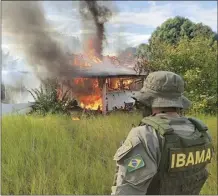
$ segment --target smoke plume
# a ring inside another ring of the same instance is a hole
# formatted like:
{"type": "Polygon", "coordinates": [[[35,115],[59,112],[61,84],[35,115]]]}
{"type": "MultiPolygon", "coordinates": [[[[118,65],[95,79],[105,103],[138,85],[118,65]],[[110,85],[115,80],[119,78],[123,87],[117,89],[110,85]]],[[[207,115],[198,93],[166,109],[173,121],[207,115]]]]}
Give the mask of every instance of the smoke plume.
{"type": "MultiPolygon", "coordinates": [[[[4,1],[2,10],[3,22],[3,28],[8,34],[13,35],[14,43],[21,46],[24,57],[30,66],[31,64],[35,69],[37,75],[43,83],[44,75],[62,79],[63,83],[68,87],[75,88],[70,82],[75,75],[76,77],[84,76],[84,74],[93,75],[109,74],[116,71],[117,76],[118,74],[124,71],[115,68],[109,65],[105,68],[105,62],[97,66],[93,66],[88,70],[85,68],[81,68],[78,66],[73,66],[73,61],[70,62],[69,57],[66,52],[55,39],[55,33],[53,29],[51,32],[51,27],[45,17],[42,5],[37,1],[14,1],[12,2],[4,1]],[[45,75],[43,71],[45,71],[45,75]]],[[[95,1],[87,1],[80,1],[80,11],[84,27],[89,31],[94,30],[92,36],[87,38],[91,38],[94,43],[94,47],[96,54],[99,58],[102,58],[103,42],[106,40],[105,35],[105,24],[112,15],[111,11],[105,6],[101,6],[95,1]]],[[[74,90],[82,93],[86,92],[91,94],[95,89],[90,82],[84,82],[83,89],[79,88],[74,90]]]]}
{"type": "Polygon", "coordinates": [[[96,33],[93,38],[92,36],[92,40],[94,43],[94,47],[96,54],[99,58],[102,58],[103,45],[103,41],[106,39],[104,34],[105,30],[104,24],[107,22],[112,15],[112,13],[107,7],[98,5],[97,1],[92,1],[84,0],[86,1],[81,1],[80,6],[80,11],[82,18],[82,19],[85,24],[84,26],[88,25],[87,24],[87,21],[93,20],[96,30],[95,28],[95,33],[96,33]]]}
{"type": "Polygon", "coordinates": [[[42,78],[43,73],[47,77],[49,76],[61,78],[69,79],[77,73],[76,68],[73,68],[72,63],[69,62],[69,58],[64,51],[56,41],[50,31],[51,27],[46,20],[43,9],[42,5],[37,1],[15,1],[11,2],[5,1],[3,4],[2,12],[3,18],[3,28],[9,35],[13,35],[14,43],[21,46],[23,55],[30,65],[33,65],[40,78],[42,78]]]}

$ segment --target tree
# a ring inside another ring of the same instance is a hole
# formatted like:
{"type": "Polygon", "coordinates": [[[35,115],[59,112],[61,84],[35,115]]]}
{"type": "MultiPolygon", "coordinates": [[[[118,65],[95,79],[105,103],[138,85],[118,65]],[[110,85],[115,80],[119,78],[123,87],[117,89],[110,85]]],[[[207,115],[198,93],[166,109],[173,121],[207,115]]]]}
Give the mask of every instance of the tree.
{"type": "Polygon", "coordinates": [[[171,71],[183,76],[186,83],[186,93],[189,98],[193,101],[193,110],[205,112],[216,113],[216,101],[217,83],[216,85],[217,77],[217,46],[215,42],[211,46],[211,40],[202,36],[197,36],[192,39],[184,38],[180,40],[176,46],[168,43],[163,42],[159,42],[158,46],[152,48],[151,53],[152,58],[149,62],[149,66],[156,70],[162,70],[171,71]]]}
{"type": "Polygon", "coordinates": [[[151,37],[148,44],[141,44],[138,48],[137,53],[140,58],[147,58],[148,61],[142,65],[145,69],[153,71],[163,70],[175,72],[183,77],[186,83],[185,94],[190,98],[193,103],[192,110],[199,112],[203,112],[216,113],[217,101],[216,102],[217,83],[216,85],[217,77],[217,39],[218,35],[213,32],[211,28],[201,23],[196,24],[186,18],[177,16],[166,21],[152,33],[151,37]]]}
{"type": "Polygon", "coordinates": [[[147,44],[140,44],[138,48],[137,47],[136,56],[137,60],[135,64],[134,70],[138,73],[140,73],[138,74],[145,72],[143,71],[147,72],[154,71],[154,69],[152,67],[151,68],[149,63],[151,55],[150,50],[150,46],[147,44]]]}
{"type": "Polygon", "coordinates": [[[216,35],[209,26],[204,25],[201,23],[195,23],[186,18],[178,16],[177,17],[168,19],[159,27],[153,32],[149,41],[150,46],[151,45],[155,44],[156,41],[165,42],[171,44],[177,44],[180,40],[181,39],[185,38],[192,39],[197,36],[202,36],[213,39],[216,35]]]}
{"type": "Polygon", "coordinates": [[[145,58],[144,57],[148,60],[151,58],[149,58],[150,54],[149,49],[149,45],[147,44],[142,43],[144,44],[140,44],[137,49],[136,54],[139,58],[143,58],[141,57],[145,58]]]}
{"type": "Polygon", "coordinates": [[[74,99],[69,97],[69,90],[65,91],[65,93],[63,88],[61,88],[59,83],[57,79],[51,78],[53,79],[50,79],[44,80],[39,89],[36,89],[28,90],[29,92],[33,97],[35,101],[34,105],[31,107],[33,108],[32,113],[43,114],[41,115],[52,114],[63,114],[70,115],[72,109],[78,107],[78,102],[74,99]],[[64,92],[64,93],[63,94],[60,92],[64,92]]]}

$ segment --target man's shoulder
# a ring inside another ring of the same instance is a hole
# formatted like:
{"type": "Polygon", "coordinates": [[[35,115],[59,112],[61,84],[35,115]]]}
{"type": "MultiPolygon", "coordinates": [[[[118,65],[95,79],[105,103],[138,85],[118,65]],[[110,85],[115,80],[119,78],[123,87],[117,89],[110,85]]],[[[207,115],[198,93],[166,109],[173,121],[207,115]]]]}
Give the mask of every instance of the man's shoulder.
{"type": "Polygon", "coordinates": [[[207,131],[208,129],[207,125],[201,120],[197,118],[193,117],[187,117],[188,120],[200,131],[207,131]]]}
{"type": "MultiPolygon", "coordinates": [[[[137,137],[141,142],[144,146],[149,146],[151,148],[155,147],[156,149],[159,148],[159,139],[163,138],[161,136],[152,126],[148,125],[142,125],[132,128],[132,129],[129,134],[127,138],[131,140],[137,137]]],[[[154,151],[156,150],[154,149],[153,149],[154,151]]]]}
{"type": "Polygon", "coordinates": [[[156,133],[155,130],[152,126],[145,124],[143,124],[132,128],[129,134],[129,136],[139,136],[139,137],[146,134],[153,135],[157,134],[156,133]]]}
{"type": "Polygon", "coordinates": [[[131,154],[131,156],[136,155],[141,153],[146,154],[152,154],[154,153],[160,148],[158,139],[157,134],[154,129],[151,126],[146,125],[140,126],[139,126],[132,128],[127,137],[120,147],[118,149],[113,159],[118,161],[125,157],[126,157],[127,154],[131,154]],[[146,151],[145,149],[146,147],[146,151]]]}

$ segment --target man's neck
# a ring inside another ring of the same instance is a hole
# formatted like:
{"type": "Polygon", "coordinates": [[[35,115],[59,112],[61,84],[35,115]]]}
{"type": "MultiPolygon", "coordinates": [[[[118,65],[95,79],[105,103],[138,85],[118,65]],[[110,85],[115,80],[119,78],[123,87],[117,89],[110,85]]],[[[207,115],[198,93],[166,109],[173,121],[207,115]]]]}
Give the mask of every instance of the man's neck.
{"type": "Polygon", "coordinates": [[[152,113],[153,115],[160,114],[166,114],[172,116],[178,116],[179,114],[179,109],[175,108],[152,108],[152,113]]]}

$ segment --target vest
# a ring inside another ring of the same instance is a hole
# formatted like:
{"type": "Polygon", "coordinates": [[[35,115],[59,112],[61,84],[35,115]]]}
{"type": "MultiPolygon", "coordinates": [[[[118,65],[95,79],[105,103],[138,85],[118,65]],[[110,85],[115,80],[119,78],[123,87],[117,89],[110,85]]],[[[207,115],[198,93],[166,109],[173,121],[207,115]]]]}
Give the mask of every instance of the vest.
{"type": "Polygon", "coordinates": [[[213,153],[213,148],[211,140],[207,132],[208,128],[200,121],[194,118],[187,118],[183,117],[171,118],[159,116],[152,116],[142,119],[141,126],[146,124],[152,126],[156,131],[159,138],[160,145],[161,149],[161,158],[157,173],[153,178],[147,190],[147,195],[198,195],[202,188],[208,177],[206,166],[211,160],[213,153]],[[182,132],[182,125],[186,124],[189,120],[196,128],[194,132],[189,136],[181,136],[175,133],[176,129],[182,132]]]}

